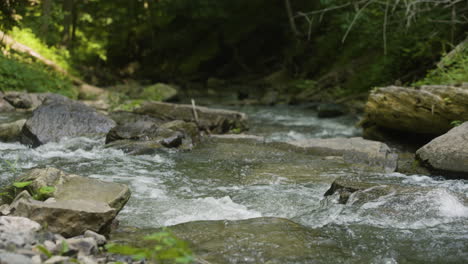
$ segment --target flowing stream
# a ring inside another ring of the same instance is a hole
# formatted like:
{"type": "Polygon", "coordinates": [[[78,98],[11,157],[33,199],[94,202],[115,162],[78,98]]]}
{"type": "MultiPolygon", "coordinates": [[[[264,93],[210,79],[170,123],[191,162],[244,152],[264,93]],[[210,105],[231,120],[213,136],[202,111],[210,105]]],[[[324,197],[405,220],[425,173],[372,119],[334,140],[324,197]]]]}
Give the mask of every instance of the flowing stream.
{"type": "MultiPolygon", "coordinates": [[[[275,148],[273,144],[252,144],[206,141],[190,152],[163,150],[153,155],[130,156],[117,149],[105,148],[103,138],[74,138],[55,143],[51,143],[32,149],[17,143],[0,143],[0,158],[16,167],[17,173],[4,163],[0,169],[2,182],[10,181],[20,171],[35,167],[56,167],[67,172],[89,177],[128,184],[132,191],[132,197],[118,217],[122,225],[143,228],[153,228],[200,220],[238,220],[262,217],[277,217],[286,218],[318,232],[330,242],[330,251],[321,253],[321,257],[312,261],[300,261],[296,263],[466,263],[468,256],[468,180],[447,180],[422,175],[384,174],[356,169],[333,160],[275,148]],[[377,184],[377,188],[391,188],[383,196],[351,197],[347,204],[339,204],[334,196],[324,198],[324,194],[337,177],[345,177],[377,184]]],[[[249,114],[252,128],[249,133],[264,136],[270,142],[321,137],[347,137],[359,135],[360,131],[354,125],[356,119],[350,116],[328,119],[318,119],[314,110],[297,107],[250,107],[238,109],[249,114]]],[[[2,122],[12,118],[0,117],[2,122]]]]}

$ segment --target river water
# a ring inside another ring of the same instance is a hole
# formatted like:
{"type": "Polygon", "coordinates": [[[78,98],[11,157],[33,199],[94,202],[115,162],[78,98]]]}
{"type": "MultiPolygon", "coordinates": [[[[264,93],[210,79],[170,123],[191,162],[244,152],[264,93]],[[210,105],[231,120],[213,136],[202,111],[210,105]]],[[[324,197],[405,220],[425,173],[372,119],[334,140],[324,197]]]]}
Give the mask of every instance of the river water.
{"type": "MultiPolygon", "coordinates": [[[[190,152],[162,150],[152,155],[130,156],[117,149],[104,148],[104,138],[75,138],[47,144],[32,150],[17,143],[0,143],[0,158],[16,167],[16,172],[3,163],[1,169],[1,181],[9,181],[21,171],[36,167],[56,167],[67,172],[98,179],[129,184],[133,195],[118,217],[122,225],[143,228],[154,228],[201,220],[238,220],[262,217],[279,217],[289,219],[311,230],[316,230],[333,242],[339,253],[331,251],[325,258],[295,263],[330,263],[334,258],[337,262],[354,263],[466,263],[468,256],[468,180],[446,180],[422,175],[384,174],[351,168],[335,161],[277,148],[273,145],[206,141],[190,152]],[[391,188],[385,195],[360,199],[352,196],[347,204],[339,204],[336,197],[324,198],[324,194],[338,176],[376,184],[381,188],[391,188]]],[[[239,109],[249,114],[252,129],[249,133],[263,136],[270,142],[310,138],[347,137],[359,135],[360,131],[354,127],[355,117],[344,117],[329,119],[318,119],[314,110],[300,107],[258,107],[250,106],[239,109]]],[[[236,260],[231,263],[243,263],[236,260]]]]}

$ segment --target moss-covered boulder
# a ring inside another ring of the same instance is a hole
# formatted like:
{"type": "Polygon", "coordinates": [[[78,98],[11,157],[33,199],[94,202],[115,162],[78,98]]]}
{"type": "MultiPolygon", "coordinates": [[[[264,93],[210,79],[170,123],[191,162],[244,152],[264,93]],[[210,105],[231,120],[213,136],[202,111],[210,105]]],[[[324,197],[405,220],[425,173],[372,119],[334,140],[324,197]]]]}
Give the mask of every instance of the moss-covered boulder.
{"type": "Polygon", "coordinates": [[[141,93],[140,97],[146,99],[144,100],[165,101],[169,101],[174,99],[177,97],[178,93],[177,89],[174,86],[162,83],[156,83],[156,84],[149,86],[144,87],[141,93]]]}

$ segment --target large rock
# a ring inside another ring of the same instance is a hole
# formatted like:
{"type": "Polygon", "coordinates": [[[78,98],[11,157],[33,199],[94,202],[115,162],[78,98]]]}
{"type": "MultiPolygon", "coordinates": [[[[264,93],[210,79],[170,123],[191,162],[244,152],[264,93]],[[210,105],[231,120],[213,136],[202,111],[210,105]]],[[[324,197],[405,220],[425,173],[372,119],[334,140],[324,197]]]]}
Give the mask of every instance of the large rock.
{"type": "Polygon", "coordinates": [[[19,140],[20,138],[21,132],[23,127],[26,122],[25,118],[14,122],[2,124],[0,124],[0,141],[10,142],[19,140]]]}
{"type": "Polygon", "coordinates": [[[447,133],[434,139],[416,152],[417,156],[424,164],[429,166],[429,168],[439,171],[447,172],[450,174],[459,174],[468,180],[468,122],[463,123],[463,124],[452,129],[447,133]]]}
{"type": "Polygon", "coordinates": [[[32,181],[31,185],[27,186],[30,192],[37,193],[42,187],[51,186],[55,188],[54,192],[50,194],[50,197],[54,198],[58,201],[63,200],[86,200],[96,202],[102,202],[107,204],[118,211],[120,211],[126,203],[130,197],[130,190],[126,185],[110,182],[106,182],[94,179],[66,173],[55,168],[48,168],[44,169],[34,169],[21,176],[17,181],[19,182],[32,181]]]}
{"type": "Polygon", "coordinates": [[[59,170],[52,168],[45,169],[33,169],[18,179],[18,182],[33,181],[26,189],[33,195],[39,193],[42,187],[54,187],[54,191],[41,198],[48,199],[45,202],[24,198],[12,204],[14,210],[13,215],[27,217],[47,226],[50,231],[60,233],[66,236],[80,235],[87,230],[91,230],[97,232],[105,230],[127,202],[130,196],[130,191],[128,187],[119,183],[105,182],[80,176],[67,174],[59,170]]]}
{"type": "Polygon", "coordinates": [[[296,141],[285,143],[271,143],[286,148],[291,147],[314,155],[329,156],[342,156],[345,161],[352,163],[361,163],[372,167],[379,168],[386,172],[394,172],[397,166],[398,155],[392,152],[390,148],[385,143],[363,139],[359,137],[353,138],[340,138],[318,139],[309,139],[296,141]]]}
{"type": "Polygon", "coordinates": [[[379,126],[396,130],[422,134],[440,135],[446,132],[452,128],[451,122],[458,120],[468,120],[468,89],[463,87],[445,86],[423,86],[419,88],[410,88],[391,86],[376,89],[370,95],[365,109],[366,115],[366,123],[375,124],[379,126]]]}
{"type": "Polygon", "coordinates": [[[233,130],[242,131],[247,129],[247,117],[244,113],[233,111],[217,109],[212,109],[199,106],[195,107],[197,115],[198,123],[196,119],[194,113],[194,109],[192,105],[180,104],[174,104],[158,102],[146,102],[140,107],[134,110],[135,113],[144,114],[166,120],[183,120],[187,122],[194,122],[199,124],[197,125],[202,129],[207,130],[213,133],[225,133],[233,130]]]}
{"type": "MultiPolygon", "coordinates": [[[[320,256],[321,260],[326,259],[321,252],[326,252],[331,255],[339,252],[339,245],[334,241],[324,238],[318,231],[310,229],[286,219],[265,217],[245,220],[231,221],[200,221],[185,223],[170,227],[169,230],[178,237],[189,242],[194,253],[200,258],[206,260],[206,263],[304,263],[314,263],[320,256]]],[[[145,235],[151,234],[152,230],[142,230],[130,235],[124,232],[115,234],[110,238],[118,242],[125,242],[139,246],[149,246],[149,242],[140,238],[145,235]]]]}
{"type": "Polygon", "coordinates": [[[46,102],[34,111],[32,117],[28,119],[22,130],[21,143],[35,147],[53,141],[57,141],[65,137],[71,137],[88,136],[100,134],[106,134],[109,130],[115,126],[115,122],[109,118],[97,112],[93,109],[83,104],[69,100],[60,102],[55,100],[46,102]]]}
{"type": "Polygon", "coordinates": [[[26,217],[35,221],[46,227],[49,231],[61,234],[66,237],[70,237],[83,234],[87,230],[91,230],[97,232],[103,232],[106,227],[111,224],[117,213],[115,209],[111,208],[107,203],[88,200],[55,200],[44,202],[28,199],[22,199],[18,204],[14,213],[15,216],[19,216],[26,217]]]}

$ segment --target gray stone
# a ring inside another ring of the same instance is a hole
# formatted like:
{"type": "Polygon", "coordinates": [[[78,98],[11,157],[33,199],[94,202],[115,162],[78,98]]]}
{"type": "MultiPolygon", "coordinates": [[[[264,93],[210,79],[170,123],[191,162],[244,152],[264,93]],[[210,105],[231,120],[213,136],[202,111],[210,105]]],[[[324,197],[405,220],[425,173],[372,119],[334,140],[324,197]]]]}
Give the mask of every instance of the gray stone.
{"type": "Polygon", "coordinates": [[[9,215],[11,213],[11,209],[10,205],[6,204],[4,204],[0,206],[0,214],[3,216],[9,215]]]}
{"type": "Polygon", "coordinates": [[[0,216],[0,248],[7,249],[26,248],[30,248],[32,244],[34,244],[36,240],[34,235],[36,231],[40,230],[41,226],[38,223],[31,220],[23,217],[5,216],[0,216]]]}
{"type": "Polygon", "coordinates": [[[34,147],[53,141],[57,141],[66,137],[73,137],[99,135],[106,134],[109,130],[115,126],[115,122],[109,118],[97,112],[93,109],[81,103],[73,101],[52,101],[46,102],[35,110],[30,118],[26,122],[22,129],[21,142],[34,147]]]}
{"type": "Polygon", "coordinates": [[[33,264],[32,259],[20,254],[2,251],[0,251],[0,264],[33,264]]]}
{"type": "Polygon", "coordinates": [[[197,106],[195,109],[197,114],[198,122],[195,118],[193,105],[179,104],[174,104],[158,102],[146,102],[140,107],[134,110],[135,113],[148,115],[151,116],[169,121],[174,120],[182,120],[188,122],[193,122],[197,123],[199,128],[215,133],[225,133],[235,129],[242,131],[247,129],[247,117],[244,113],[233,111],[217,109],[212,109],[205,107],[197,106]]]}
{"type": "Polygon", "coordinates": [[[0,124],[0,141],[10,142],[17,141],[20,139],[21,131],[26,121],[25,119],[21,119],[14,122],[0,124]]]}
{"type": "Polygon", "coordinates": [[[84,237],[88,237],[93,238],[96,242],[98,246],[102,246],[106,244],[107,240],[105,236],[97,233],[93,231],[89,230],[88,230],[84,232],[84,237]]]}
{"type": "Polygon", "coordinates": [[[58,201],[67,200],[86,200],[96,202],[102,202],[107,204],[118,211],[120,211],[129,199],[131,194],[129,188],[125,185],[111,182],[107,182],[71,174],[67,174],[55,168],[47,168],[43,169],[34,169],[27,172],[23,175],[19,177],[18,181],[33,181],[28,187],[32,192],[36,192],[43,187],[47,186],[51,186],[55,188],[55,191],[49,195],[58,201]]]}
{"type": "Polygon", "coordinates": [[[425,145],[416,152],[417,157],[426,165],[431,169],[443,172],[458,174],[464,178],[468,179],[468,121],[456,127],[445,134],[434,139],[432,141],[425,145]]]}
{"type": "Polygon", "coordinates": [[[33,110],[40,106],[42,104],[46,102],[50,103],[51,102],[66,102],[71,100],[66,97],[61,95],[49,93],[35,93],[13,92],[8,92],[4,95],[4,99],[16,108],[22,109],[33,110]]]}
{"type": "Polygon", "coordinates": [[[215,142],[238,143],[255,144],[261,144],[265,143],[265,138],[260,136],[244,134],[226,134],[222,135],[210,135],[210,140],[214,141],[215,142]]]}
{"type": "Polygon", "coordinates": [[[14,215],[26,217],[31,219],[47,227],[49,231],[61,234],[66,237],[71,237],[83,234],[87,230],[94,230],[98,231],[108,226],[115,217],[118,212],[106,203],[86,200],[64,200],[53,203],[46,203],[34,200],[21,199],[14,214],[14,215]]]}
{"type": "Polygon", "coordinates": [[[397,166],[398,155],[392,152],[388,146],[385,143],[363,139],[363,138],[356,137],[354,138],[340,138],[318,139],[311,139],[296,141],[285,143],[272,143],[278,146],[287,148],[293,146],[296,150],[300,150],[314,155],[329,156],[342,156],[344,160],[350,163],[360,163],[383,170],[385,172],[394,172],[397,166]]]}
{"type": "Polygon", "coordinates": [[[86,254],[79,253],[77,259],[80,264],[98,264],[98,260],[95,258],[94,257],[85,255],[86,254]]]}
{"type": "Polygon", "coordinates": [[[75,251],[79,253],[81,253],[87,256],[92,255],[94,255],[98,253],[98,247],[97,243],[95,239],[91,237],[77,237],[79,238],[74,237],[76,238],[72,238],[65,240],[68,245],[69,250],[75,251]]]}

